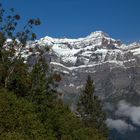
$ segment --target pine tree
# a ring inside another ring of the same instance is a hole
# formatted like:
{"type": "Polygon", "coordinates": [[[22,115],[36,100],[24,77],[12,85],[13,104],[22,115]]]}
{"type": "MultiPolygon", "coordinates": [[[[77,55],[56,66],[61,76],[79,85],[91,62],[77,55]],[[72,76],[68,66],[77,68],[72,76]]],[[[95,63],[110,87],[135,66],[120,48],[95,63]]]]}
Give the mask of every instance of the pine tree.
{"type": "Polygon", "coordinates": [[[103,135],[107,137],[108,136],[106,124],[105,125],[106,116],[102,108],[102,104],[100,99],[98,97],[94,95],[94,88],[95,90],[94,86],[93,81],[90,76],[88,76],[85,88],[79,98],[79,101],[77,105],[77,110],[78,114],[84,123],[87,127],[96,129],[100,131],[103,135]]]}
{"type": "Polygon", "coordinates": [[[31,84],[29,93],[29,97],[28,98],[34,103],[38,106],[38,109],[43,111],[44,112],[47,107],[49,107],[53,106],[54,102],[56,102],[57,96],[56,97],[56,92],[55,88],[56,86],[53,80],[53,74],[50,69],[49,66],[41,56],[38,61],[33,67],[31,72],[30,73],[31,84]]]}

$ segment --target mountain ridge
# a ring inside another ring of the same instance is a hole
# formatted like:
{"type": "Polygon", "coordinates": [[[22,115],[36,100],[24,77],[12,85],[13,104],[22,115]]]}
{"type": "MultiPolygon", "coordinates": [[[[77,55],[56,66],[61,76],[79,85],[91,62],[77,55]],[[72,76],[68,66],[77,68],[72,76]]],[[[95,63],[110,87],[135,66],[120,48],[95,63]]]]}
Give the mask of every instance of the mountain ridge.
{"type": "MultiPolygon", "coordinates": [[[[134,124],[133,121],[129,122],[130,116],[123,114],[125,116],[116,116],[115,112],[118,107],[119,103],[123,101],[124,105],[129,104],[126,106],[130,107],[130,111],[140,105],[140,43],[135,42],[127,45],[120,40],[116,40],[110,37],[105,33],[101,31],[98,31],[91,34],[84,38],[74,39],[69,39],[65,38],[61,39],[48,37],[45,37],[39,40],[33,42],[29,42],[26,47],[22,54],[26,61],[30,66],[34,65],[37,61],[41,54],[48,64],[49,63],[52,68],[52,70],[60,74],[62,80],[57,84],[59,85],[57,89],[61,93],[61,98],[68,104],[70,105],[72,110],[74,110],[76,106],[79,95],[85,84],[88,74],[94,80],[95,88],[95,95],[99,96],[102,100],[104,104],[104,108],[108,111],[108,118],[107,123],[110,129],[117,130],[118,133],[121,133],[118,127],[119,123],[122,127],[121,131],[126,130],[128,135],[129,132],[134,133],[139,131],[139,125],[134,124]],[[135,130],[130,129],[131,124],[135,130]]],[[[131,139],[131,137],[126,139],[127,140],[131,139]]],[[[138,120],[140,117],[138,113],[138,120]]],[[[136,135],[139,136],[139,134],[136,135]]]]}
{"type": "MultiPolygon", "coordinates": [[[[134,72],[131,71],[135,71],[138,73],[137,69],[140,69],[140,43],[135,43],[128,45],[123,44],[120,40],[116,40],[111,38],[105,33],[101,31],[97,31],[92,33],[88,36],[84,38],[74,39],[55,39],[48,37],[43,38],[29,43],[26,48],[23,52],[23,57],[27,59],[28,64],[32,65],[36,63],[37,59],[40,54],[40,49],[42,52],[42,54],[46,62],[50,63],[54,70],[60,73],[62,77],[62,81],[60,83],[60,91],[65,93],[66,96],[71,94],[79,93],[79,87],[83,86],[86,80],[87,75],[91,75],[95,82],[96,90],[97,94],[102,96],[102,98],[106,99],[112,96],[116,93],[118,89],[127,92],[126,88],[130,87],[133,79],[132,77],[135,77],[134,72]],[[73,84],[73,87],[69,86],[69,85],[73,84]]],[[[134,86],[138,87],[139,84],[134,86]]],[[[139,77],[137,76],[136,80],[139,77]]],[[[138,90],[138,94],[140,94],[138,90]]]]}
{"type": "MultiPolygon", "coordinates": [[[[33,53],[37,53],[38,48],[42,50],[46,53],[45,51],[47,51],[44,49],[48,48],[50,49],[48,61],[51,62],[59,63],[69,68],[78,66],[83,65],[99,64],[102,63],[109,61],[112,63],[114,61],[115,63],[118,62],[118,65],[121,61],[123,64],[123,61],[127,61],[129,58],[125,58],[129,55],[138,56],[140,53],[140,44],[136,42],[128,45],[124,44],[119,40],[116,40],[109,37],[109,35],[101,31],[96,31],[84,38],[72,39],[66,39],[68,38],[61,39],[48,37],[48,36],[34,42],[28,45],[25,52],[26,54],[27,55],[23,57],[28,57],[28,54],[33,54],[27,50],[31,50],[28,48],[32,48],[33,53]]],[[[130,57],[130,60],[131,61],[134,59],[130,57]]]]}

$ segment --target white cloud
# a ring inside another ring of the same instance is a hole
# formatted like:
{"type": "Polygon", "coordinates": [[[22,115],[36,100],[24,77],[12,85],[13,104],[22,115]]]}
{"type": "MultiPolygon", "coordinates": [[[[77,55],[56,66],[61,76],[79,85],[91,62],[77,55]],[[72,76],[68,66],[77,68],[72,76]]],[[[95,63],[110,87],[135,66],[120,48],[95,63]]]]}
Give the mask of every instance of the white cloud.
{"type": "Polygon", "coordinates": [[[107,126],[111,129],[115,129],[121,133],[124,133],[129,130],[130,131],[132,131],[136,129],[135,127],[134,127],[130,124],[128,124],[124,121],[120,119],[114,120],[110,118],[106,120],[106,122],[107,126]]]}
{"type": "Polygon", "coordinates": [[[115,113],[116,115],[124,117],[128,117],[134,124],[140,126],[140,106],[136,107],[138,106],[133,106],[129,103],[127,103],[127,102],[123,100],[119,102],[118,105],[118,109],[115,113]]]}

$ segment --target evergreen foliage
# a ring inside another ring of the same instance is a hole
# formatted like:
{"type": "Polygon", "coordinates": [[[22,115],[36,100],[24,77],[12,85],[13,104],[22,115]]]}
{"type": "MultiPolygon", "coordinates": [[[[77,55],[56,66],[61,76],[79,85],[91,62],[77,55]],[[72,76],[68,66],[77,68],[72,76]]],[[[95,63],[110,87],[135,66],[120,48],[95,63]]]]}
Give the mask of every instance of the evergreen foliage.
{"type": "Polygon", "coordinates": [[[77,110],[78,114],[84,123],[88,128],[93,128],[99,130],[103,135],[107,137],[108,136],[107,132],[107,128],[105,123],[106,117],[105,113],[102,108],[102,104],[100,98],[99,100],[98,96],[94,95],[94,86],[93,81],[90,76],[88,76],[87,81],[85,87],[85,88],[79,98],[79,101],[77,105],[77,110]]]}
{"type": "Polygon", "coordinates": [[[46,131],[44,128],[43,123],[42,125],[40,121],[37,117],[37,115],[35,111],[34,105],[23,98],[17,98],[16,95],[5,90],[0,90],[0,139],[4,139],[7,140],[7,139],[11,140],[15,138],[16,139],[20,138],[21,139],[35,139],[35,140],[47,138],[47,133],[45,133],[46,131]]]}

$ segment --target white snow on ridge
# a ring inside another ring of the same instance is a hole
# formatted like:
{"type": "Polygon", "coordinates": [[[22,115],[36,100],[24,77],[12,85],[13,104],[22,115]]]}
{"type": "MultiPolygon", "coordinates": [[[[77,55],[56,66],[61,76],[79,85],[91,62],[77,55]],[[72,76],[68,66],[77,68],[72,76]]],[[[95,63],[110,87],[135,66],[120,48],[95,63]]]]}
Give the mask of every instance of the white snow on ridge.
{"type": "Polygon", "coordinates": [[[48,36],[45,37],[40,39],[40,40],[37,41],[41,42],[42,42],[42,41],[46,43],[50,42],[55,44],[70,43],[75,43],[88,41],[93,40],[97,41],[97,39],[105,38],[108,39],[115,41],[115,40],[109,37],[110,36],[105,33],[101,31],[97,31],[95,32],[94,32],[87,36],[82,38],[73,39],[65,38],[52,38],[48,36]]]}
{"type": "Polygon", "coordinates": [[[63,38],[55,38],[49,37],[47,36],[30,44],[26,47],[27,50],[23,52],[23,57],[26,58],[30,55],[39,53],[37,49],[41,49],[47,55],[46,48],[48,48],[51,50],[50,61],[52,64],[67,70],[69,71],[87,67],[93,67],[99,65],[108,63],[112,63],[116,66],[122,66],[124,61],[125,63],[130,61],[128,60],[130,59],[132,60],[135,56],[139,56],[140,54],[140,43],[133,43],[129,45],[124,44],[119,40],[112,39],[110,36],[105,33],[101,31],[97,31],[92,33],[84,38],[73,39],[63,38]],[[31,53],[30,49],[32,49],[31,53]]]}
{"type": "Polygon", "coordinates": [[[72,67],[67,67],[62,64],[54,62],[49,63],[56,66],[59,66],[66,69],[70,71],[83,68],[91,68],[96,66],[100,66],[100,65],[109,63],[112,64],[116,64],[116,66],[123,66],[124,68],[123,62],[121,61],[107,61],[103,63],[94,64],[84,65],[72,67]]]}
{"type": "Polygon", "coordinates": [[[61,56],[72,56],[78,52],[80,50],[78,49],[71,49],[67,47],[63,48],[65,47],[61,47],[61,45],[55,44],[52,49],[55,53],[61,56]]]}
{"type": "Polygon", "coordinates": [[[140,48],[137,48],[130,51],[134,54],[132,55],[140,55],[140,48]]]}

